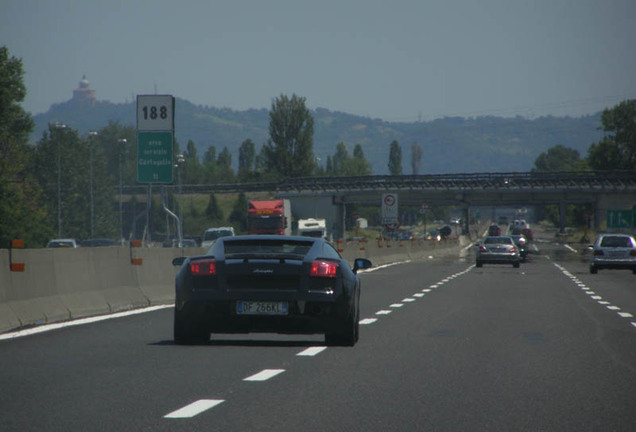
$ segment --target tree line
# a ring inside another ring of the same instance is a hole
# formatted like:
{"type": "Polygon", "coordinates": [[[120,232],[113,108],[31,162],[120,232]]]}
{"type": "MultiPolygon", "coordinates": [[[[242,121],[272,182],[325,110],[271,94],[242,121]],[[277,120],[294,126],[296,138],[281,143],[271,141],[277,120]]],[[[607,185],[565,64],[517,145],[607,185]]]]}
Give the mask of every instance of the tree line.
{"type": "MultiPolygon", "coordinates": [[[[26,94],[21,60],[11,57],[6,47],[0,47],[0,247],[5,247],[10,239],[23,238],[29,247],[42,246],[51,238],[61,236],[83,239],[93,237],[119,238],[122,234],[121,207],[125,205],[128,220],[132,216],[134,225],[142,210],[135,197],[123,204],[119,192],[122,186],[136,184],[136,129],[113,122],[84,136],[66,125],[52,123],[35,145],[29,144],[28,138],[34,127],[32,117],[19,106],[26,94]]],[[[217,153],[215,146],[210,146],[203,155],[198,155],[195,143],[189,140],[182,152],[176,141],[173,158],[177,181],[182,184],[204,184],[269,181],[292,177],[321,176],[359,176],[372,174],[372,169],[360,144],[355,144],[351,154],[343,141],[336,144],[335,152],[323,161],[315,157],[313,149],[314,123],[305,99],[294,94],[290,97],[281,95],[273,100],[269,115],[269,138],[258,151],[253,140],[247,139],[238,148],[238,169],[234,172],[231,153],[226,146],[217,153]]],[[[581,158],[577,151],[556,145],[537,158],[534,169],[538,171],[607,170],[636,170],[636,100],[630,100],[604,111],[602,118],[603,138],[590,146],[587,158],[581,158]]],[[[403,175],[401,144],[394,139],[389,146],[388,170],[391,175],[403,175]]],[[[207,208],[199,213],[190,202],[191,217],[211,220],[224,220],[214,196],[210,196],[207,208]]],[[[245,195],[238,197],[227,220],[237,224],[242,223],[246,205],[245,195]]],[[[411,174],[419,174],[423,150],[416,142],[410,146],[411,174]]],[[[160,202],[151,201],[150,218],[162,225],[165,216],[160,202]]],[[[166,198],[176,208],[175,197],[170,196],[166,198]]]]}

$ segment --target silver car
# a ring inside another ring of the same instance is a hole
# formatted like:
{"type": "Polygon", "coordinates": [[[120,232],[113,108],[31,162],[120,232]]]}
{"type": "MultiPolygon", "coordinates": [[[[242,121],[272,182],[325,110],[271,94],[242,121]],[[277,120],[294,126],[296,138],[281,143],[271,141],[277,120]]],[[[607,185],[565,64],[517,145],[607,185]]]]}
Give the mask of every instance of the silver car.
{"type": "Polygon", "coordinates": [[[592,248],[592,253],[590,265],[590,273],[595,274],[601,269],[631,269],[634,274],[636,274],[636,241],[633,236],[625,234],[599,234],[592,248]]]}
{"type": "Polygon", "coordinates": [[[511,236],[487,236],[482,243],[477,244],[476,267],[482,267],[483,263],[492,264],[511,264],[516,268],[520,267],[520,261],[521,261],[519,248],[515,244],[511,236]]]}

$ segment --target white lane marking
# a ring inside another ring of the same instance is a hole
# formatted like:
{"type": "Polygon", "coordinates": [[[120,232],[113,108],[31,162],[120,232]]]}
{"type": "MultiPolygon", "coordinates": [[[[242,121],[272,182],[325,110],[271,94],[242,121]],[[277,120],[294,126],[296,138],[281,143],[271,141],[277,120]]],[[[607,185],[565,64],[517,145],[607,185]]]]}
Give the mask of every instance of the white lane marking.
{"type": "Polygon", "coordinates": [[[611,303],[608,301],[599,301],[598,303],[602,305],[608,305],[611,303]]]}
{"type": "Polygon", "coordinates": [[[618,312],[618,316],[619,315],[624,318],[631,318],[634,316],[630,313],[624,312],[618,312]]]}
{"type": "Polygon", "coordinates": [[[174,304],[166,304],[164,305],[159,305],[117,313],[86,318],[60,323],[44,325],[28,329],[7,333],[0,335],[0,340],[12,339],[64,328],[87,324],[112,319],[149,312],[151,312],[162,309],[174,307],[174,304]]]}
{"type": "Polygon", "coordinates": [[[413,296],[419,298],[425,297],[424,296],[425,294],[423,293],[414,293],[413,296]]]}
{"type": "Polygon", "coordinates": [[[590,298],[596,300],[600,300],[603,298],[600,296],[595,296],[597,295],[593,296],[590,298]]]}
{"type": "Polygon", "coordinates": [[[596,293],[592,291],[586,291],[586,294],[591,295],[595,295],[596,293]]]}
{"type": "Polygon", "coordinates": [[[362,325],[367,325],[375,323],[378,320],[375,318],[367,318],[359,321],[359,324],[362,325]]]}
{"type": "Polygon", "coordinates": [[[577,251],[577,250],[566,244],[564,244],[564,248],[565,247],[571,251],[576,253],[577,251]]]}
{"type": "Polygon", "coordinates": [[[316,347],[311,347],[304,350],[297,354],[297,356],[314,356],[325,350],[328,347],[322,346],[318,346],[316,347]]]}
{"type": "Polygon", "coordinates": [[[390,305],[391,308],[400,308],[404,306],[404,304],[402,303],[395,303],[390,305]]]}
{"type": "Polygon", "coordinates": [[[412,298],[405,298],[401,301],[404,303],[413,302],[417,300],[413,298],[412,298]]]}
{"type": "Polygon", "coordinates": [[[631,323],[635,328],[636,326],[636,322],[631,322],[631,323]]]}
{"type": "Polygon", "coordinates": [[[358,273],[362,273],[371,272],[386,268],[393,266],[411,262],[411,260],[407,260],[405,261],[404,261],[393,263],[383,265],[363,270],[358,271],[358,273]]]}
{"type": "Polygon", "coordinates": [[[265,381],[285,371],[284,369],[266,369],[264,370],[243,380],[245,381],[265,381]]]}
{"type": "Polygon", "coordinates": [[[224,400],[218,399],[201,399],[186,406],[182,408],[172,412],[164,416],[164,418],[190,418],[195,416],[225,401],[224,400]]]}
{"type": "Polygon", "coordinates": [[[620,310],[621,308],[617,306],[607,306],[607,309],[617,311],[615,310],[620,310]]]}
{"type": "Polygon", "coordinates": [[[589,288],[585,286],[582,286],[581,289],[586,291],[590,289],[589,288]]]}
{"type": "Polygon", "coordinates": [[[393,311],[389,310],[380,310],[376,312],[376,315],[387,315],[391,313],[393,311]]]}
{"type": "Polygon", "coordinates": [[[422,292],[427,293],[429,293],[433,290],[429,289],[423,289],[422,292]]]}
{"type": "Polygon", "coordinates": [[[432,284],[434,285],[430,285],[429,288],[436,288],[440,285],[436,284],[432,284]]]}

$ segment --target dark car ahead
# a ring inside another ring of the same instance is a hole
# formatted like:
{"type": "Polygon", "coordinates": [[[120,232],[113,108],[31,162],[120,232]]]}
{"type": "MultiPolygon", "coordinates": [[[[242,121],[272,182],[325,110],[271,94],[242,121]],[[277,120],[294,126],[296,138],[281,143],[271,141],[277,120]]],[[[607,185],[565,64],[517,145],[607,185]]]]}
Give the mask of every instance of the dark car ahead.
{"type": "Polygon", "coordinates": [[[498,225],[494,224],[493,224],[489,226],[488,231],[488,235],[491,236],[500,236],[501,234],[501,229],[498,225]]]}
{"type": "Polygon", "coordinates": [[[240,333],[263,332],[302,334],[325,333],[326,344],[352,346],[358,341],[360,281],[356,270],[371,267],[371,261],[357,258],[352,269],[329,242],[321,238],[267,235],[221,237],[211,246],[206,255],[174,259],[173,264],[182,265],[176,277],[176,292],[174,322],[174,339],[177,344],[207,343],[211,333],[240,333]]]}

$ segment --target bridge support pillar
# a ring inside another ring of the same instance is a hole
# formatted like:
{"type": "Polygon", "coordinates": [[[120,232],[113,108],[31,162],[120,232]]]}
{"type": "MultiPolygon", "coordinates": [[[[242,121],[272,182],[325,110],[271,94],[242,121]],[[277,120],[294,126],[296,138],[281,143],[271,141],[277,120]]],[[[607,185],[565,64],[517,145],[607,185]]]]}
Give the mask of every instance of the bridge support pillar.
{"type": "Polygon", "coordinates": [[[559,202],[559,233],[565,233],[566,215],[566,204],[563,202],[559,202]]]}

